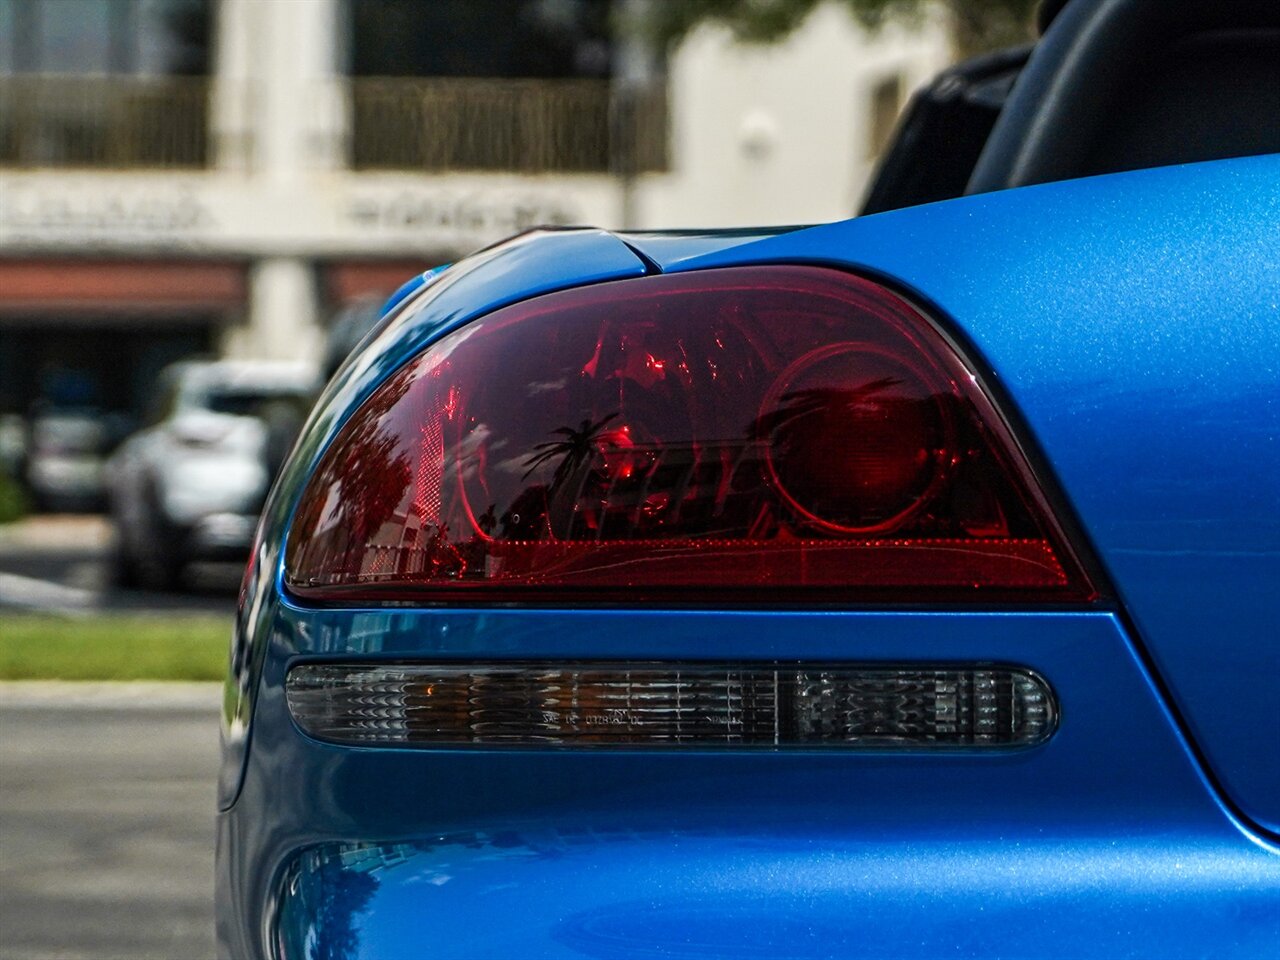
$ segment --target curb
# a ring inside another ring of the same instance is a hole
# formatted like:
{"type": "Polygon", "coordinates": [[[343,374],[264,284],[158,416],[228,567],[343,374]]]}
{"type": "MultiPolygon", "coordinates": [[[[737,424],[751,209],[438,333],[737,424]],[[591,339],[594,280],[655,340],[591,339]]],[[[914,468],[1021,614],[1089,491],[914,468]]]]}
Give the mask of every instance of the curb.
{"type": "Polygon", "coordinates": [[[215,682],[164,681],[90,681],[29,680],[25,681],[0,681],[0,707],[78,709],[172,710],[179,709],[218,711],[222,695],[222,684],[215,682]]]}

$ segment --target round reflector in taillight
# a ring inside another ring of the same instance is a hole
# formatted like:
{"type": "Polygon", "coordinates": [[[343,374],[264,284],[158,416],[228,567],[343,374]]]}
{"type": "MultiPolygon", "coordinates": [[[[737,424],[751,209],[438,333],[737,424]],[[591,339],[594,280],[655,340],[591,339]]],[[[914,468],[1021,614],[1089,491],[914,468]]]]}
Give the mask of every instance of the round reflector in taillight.
{"type": "Polygon", "coordinates": [[[287,584],[301,597],[314,599],[757,602],[808,594],[832,600],[997,598],[1082,599],[1094,594],[1061,537],[1030,469],[973,373],[938,328],[900,298],[872,282],[825,268],[751,267],[627,280],[552,294],[497,311],[444,337],[388,379],[338,433],[303,493],[285,553],[287,584]]]}
{"type": "Polygon", "coordinates": [[[945,372],[874,343],[838,343],[814,349],[781,373],[762,406],[761,431],[768,441],[767,465],[779,492],[800,516],[837,532],[866,534],[898,529],[914,511],[924,508],[941,489],[956,448],[956,435],[947,399],[950,391],[945,372]]]}

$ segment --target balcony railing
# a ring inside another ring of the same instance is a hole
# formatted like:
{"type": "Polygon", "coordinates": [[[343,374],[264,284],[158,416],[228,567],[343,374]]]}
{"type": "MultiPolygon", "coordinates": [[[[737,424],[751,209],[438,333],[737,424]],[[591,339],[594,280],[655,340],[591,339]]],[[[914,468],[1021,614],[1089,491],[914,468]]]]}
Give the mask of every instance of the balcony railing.
{"type": "Polygon", "coordinates": [[[665,89],[623,94],[605,80],[582,80],[423,78],[371,78],[351,80],[351,163],[357,169],[436,171],[469,171],[630,173],[666,169],[668,122],[665,89]]]}
{"type": "MultiPolygon", "coordinates": [[[[624,174],[666,169],[668,153],[668,118],[666,90],[621,91],[605,80],[370,78],[349,81],[350,161],[354,169],[374,170],[599,173],[624,174]]],[[[0,75],[0,167],[115,168],[201,168],[210,164],[208,78],[50,75],[0,75]]]]}
{"type": "Polygon", "coordinates": [[[0,76],[0,167],[199,168],[208,162],[208,116],[209,84],[206,78],[170,77],[31,75],[0,76]]]}

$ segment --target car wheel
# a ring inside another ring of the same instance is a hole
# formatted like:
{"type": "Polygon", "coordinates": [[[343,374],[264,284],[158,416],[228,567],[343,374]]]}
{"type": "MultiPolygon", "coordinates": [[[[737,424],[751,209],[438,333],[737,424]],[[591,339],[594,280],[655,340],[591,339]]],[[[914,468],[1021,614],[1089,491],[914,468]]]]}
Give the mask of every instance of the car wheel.
{"type": "Polygon", "coordinates": [[[154,488],[148,488],[145,498],[145,520],[141,532],[141,549],[136,552],[134,560],[140,584],[150,590],[169,592],[180,591],[185,585],[186,563],[179,550],[179,532],[175,530],[164,513],[154,488]]]}
{"type": "Polygon", "coordinates": [[[141,585],[141,579],[139,565],[137,560],[125,537],[117,524],[116,542],[109,560],[111,564],[109,574],[111,582],[116,586],[124,588],[135,588],[141,585]]]}

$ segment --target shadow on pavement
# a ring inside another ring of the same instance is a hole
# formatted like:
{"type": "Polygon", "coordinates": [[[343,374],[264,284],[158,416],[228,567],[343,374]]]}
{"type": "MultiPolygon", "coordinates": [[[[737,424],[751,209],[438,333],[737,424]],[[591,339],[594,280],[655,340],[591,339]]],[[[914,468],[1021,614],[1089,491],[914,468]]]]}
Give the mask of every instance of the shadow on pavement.
{"type": "Polygon", "coordinates": [[[109,520],[98,515],[41,515],[0,528],[0,608],[69,613],[100,611],[154,611],[178,613],[229,613],[233,608],[243,566],[239,563],[193,564],[184,592],[163,592],[121,588],[113,582],[114,536],[109,520]]]}

